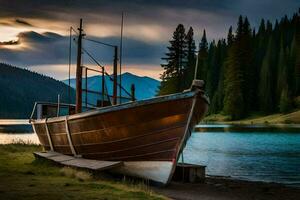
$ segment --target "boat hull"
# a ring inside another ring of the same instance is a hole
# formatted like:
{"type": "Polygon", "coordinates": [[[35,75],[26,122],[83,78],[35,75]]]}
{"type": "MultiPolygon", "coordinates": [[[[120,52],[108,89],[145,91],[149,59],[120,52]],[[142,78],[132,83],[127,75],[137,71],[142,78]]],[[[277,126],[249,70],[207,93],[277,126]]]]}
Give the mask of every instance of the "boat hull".
{"type": "Polygon", "coordinates": [[[199,122],[207,111],[208,102],[204,95],[198,91],[192,91],[183,93],[141,101],[104,108],[64,117],[58,117],[32,121],[33,128],[38,136],[41,143],[46,150],[52,150],[69,155],[79,155],[84,158],[91,159],[113,161],[123,161],[125,165],[113,171],[121,173],[148,179],[165,184],[169,182],[176,165],[179,154],[191,132],[195,124],[199,122]]]}

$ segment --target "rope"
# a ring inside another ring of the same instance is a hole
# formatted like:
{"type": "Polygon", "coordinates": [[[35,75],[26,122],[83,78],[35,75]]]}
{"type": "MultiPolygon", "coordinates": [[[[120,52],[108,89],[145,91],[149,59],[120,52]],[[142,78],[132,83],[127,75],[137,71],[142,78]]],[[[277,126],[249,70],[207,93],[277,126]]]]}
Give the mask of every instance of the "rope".
{"type": "MultiPolygon", "coordinates": [[[[99,63],[86,49],[82,47],[82,49],[88,56],[89,57],[100,67],[104,69],[104,66],[99,63]]],[[[105,45],[113,47],[114,47],[116,46],[112,45],[98,41],[92,39],[84,38],[83,39],[94,42],[105,45]]],[[[117,84],[127,95],[131,97],[131,94],[122,86],[118,83],[117,84]]],[[[107,75],[109,77],[110,81],[114,81],[112,77],[111,79],[111,75],[109,75],[106,71],[105,69],[104,71],[105,75],[107,75]]],[[[74,32],[77,33],[74,29],[74,28],[71,27],[74,32]]],[[[74,42],[76,41],[75,39],[74,42]]]]}
{"type": "Polygon", "coordinates": [[[86,38],[82,38],[85,40],[89,41],[103,45],[111,47],[116,47],[116,45],[113,45],[99,41],[92,39],[86,38]]]}
{"type": "MultiPolygon", "coordinates": [[[[99,66],[104,68],[105,67],[101,65],[88,51],[82,47],[82,49],[95,63],[99,66]]],[[[131,95],[125,88],[121,86],[122,91],[123,89],[127,95],[131,96],[131,95]]],[[[112,77],[111,79],[111,75],[109,75],[104,69],[105,75],[107,75],[109,77],[110,81],[114,81],[112,77]]],[[[118,86],[120,86],[120,85],[121,84],[117,83],[118,86]]]]}

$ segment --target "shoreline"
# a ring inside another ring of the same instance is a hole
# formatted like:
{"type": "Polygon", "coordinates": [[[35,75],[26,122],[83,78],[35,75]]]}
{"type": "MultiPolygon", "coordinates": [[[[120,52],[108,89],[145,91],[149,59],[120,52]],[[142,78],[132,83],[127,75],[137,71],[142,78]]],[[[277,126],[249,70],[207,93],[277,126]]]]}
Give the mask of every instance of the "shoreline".
{"type": "Polygon", "coordinates": [[[264,185],[278,185],[284,187],[291,188],[295,188],[300,190],[300,182],[297,184],[291,184],[280,182],[265,181],[261,180],[254,180],[243,178],[228,176],[210,175],[206,175],[206,179],[221,180],[225,180],[235,182],[243,182],[252,183],[256,183],[264,185]]]}
{"type": "MultiPolygon", "coordinates": [[[[39,194],[48,198],[47,195],[54,196],[60,194],[51,193],[62,188],[68,190],[71,197],[79,196],[85,199],[90,196],[96,197],[100,195],[103,195],[109,198],[116,197],[121,193],[130,199],[165,199],[164,197],[181,200],[194,200],[198,199],[207,200],[250,200],[254,199],[291,200],[300,199],[300,187],[293,187],[278,183],[270,183],[258,181],[247,181],[225,176],[206,176],[205,183],[194,183],[172,182],[167,187],[157,187],[149,185],[142,180],[136,184],[131,184],[131,182],[126,182],[122,179],[115,179],[111,176],[100,178],[92,178],[89,174],[82,175],[83,171],[71,170],[73,174],[69,175],[70,168],[61,167],[46,162],[42,162],[34,159],[33,152],[41,150],[41,146],[36,145],[14,144],[8,145],[0,145],[0,160],[8,162],[0,162],[1,180],[3,180],[0,184],[0,197],[7,199],[25,195],[25,199],[31,199],[32,195],[39,194]],[[55,183],[55,188],[44,181],[45,179],[50,180],[50,182],[55,183]],[[14,185],[13,191],[6,185],[14,185]],[[82,191],[82,186],[86,189],[82,191]],[[107,189],[110,193],[105,193],[107,189]],[[83,178],[88,175],[87,179],[83,178]]],[[[55,196],[58,198],[62,196],[55,196]]]]}
{"type": "Polygon", "coordinates": [[[213,123],[203,123],[196,126],[194,132],[282,132],[299,133],[300,131],[300,124],[242,124],[215,122],[211,122],[213,123]]]}
{"type": "Polygon", "coordinates": [[[194,200],[198,199],[205,200],[245,200],[260,199],[265,200],[269,199],[276,200],[291,200],[300,199],[300,187],[296,187],[288,186],[278,183],[256,181],[252,181],[240,180],[228,178],[214,176],[210,176],[206,178],[205,183],[191,183],[173,182],[168,186],[164,188],[156,188],[152,187],[153,191],[166,196],[172,199],[181,200],[194,200]]]}
{"type": "Polygon", "coordinates": [[[237,125],[242,124],[249,125],[253,124],[258,125],[271,125],[282,124],[287,125],[300,124],[300,112],[299,108],[291,112],[283,114],[284,113],[275,113],[267,115],[254,115],[238,120],[231,120],[230,117],[219,113],[220,114],[213,114],[206,116],[203,120],[204,123],[211,123],[216,124],[220,123],[225,124],[232,124],[237,125]]]}

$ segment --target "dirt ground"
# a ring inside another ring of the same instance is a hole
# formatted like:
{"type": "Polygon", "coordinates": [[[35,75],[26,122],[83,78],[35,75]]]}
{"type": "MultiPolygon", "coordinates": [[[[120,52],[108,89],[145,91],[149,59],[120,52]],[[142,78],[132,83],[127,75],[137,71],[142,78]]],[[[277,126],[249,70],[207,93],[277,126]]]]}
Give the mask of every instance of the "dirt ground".
{"type": "Polygon", "coordinates": [[[181,200],[300,200],[300,187],[289,187],[279,184],[274,183],[252,182],[239,180],[235,180],[224,178],[211,177],[206,179],[205,183],[191,183],[173,182],[166,187],[153,187],[152,189],[156,192],[166,196],[172,199],[181,200]]]}

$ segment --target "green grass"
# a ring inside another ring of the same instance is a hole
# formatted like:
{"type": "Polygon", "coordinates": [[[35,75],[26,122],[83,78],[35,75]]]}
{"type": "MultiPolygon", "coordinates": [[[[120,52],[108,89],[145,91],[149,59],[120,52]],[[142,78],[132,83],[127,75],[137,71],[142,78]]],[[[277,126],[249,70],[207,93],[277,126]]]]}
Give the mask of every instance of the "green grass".
{"type": "Polygon", "coordinates": [[[20,144],[11,144],[7,145],[0,145],[0,199],[6,200],[15,199],[27,199],[33,200],[38,199],[49,200],[70,199],[74,200],[85,199],[141,199],[167,199],[163,197],[155,194],[144,184],[133,184],[126,181],[121,181],[119,182],[96,178],[91,174],[85,171],[76,170],[69,168],[56,166],[49,162],[44,160],[35,160],[33,154],[34,151],[42,151],[41,147],[36,145],[20,144]]]}
{"type": "Polygon", "coordinates": [[[255,115],[249,117],[241,120],[231,121],[229,117],[221,114],[216,114],[207,116],[204,120],[204,122],[226,123],[231,124],[300,124],[300,110],[285,114],[274,114],[265,116],[255,115]]]}

